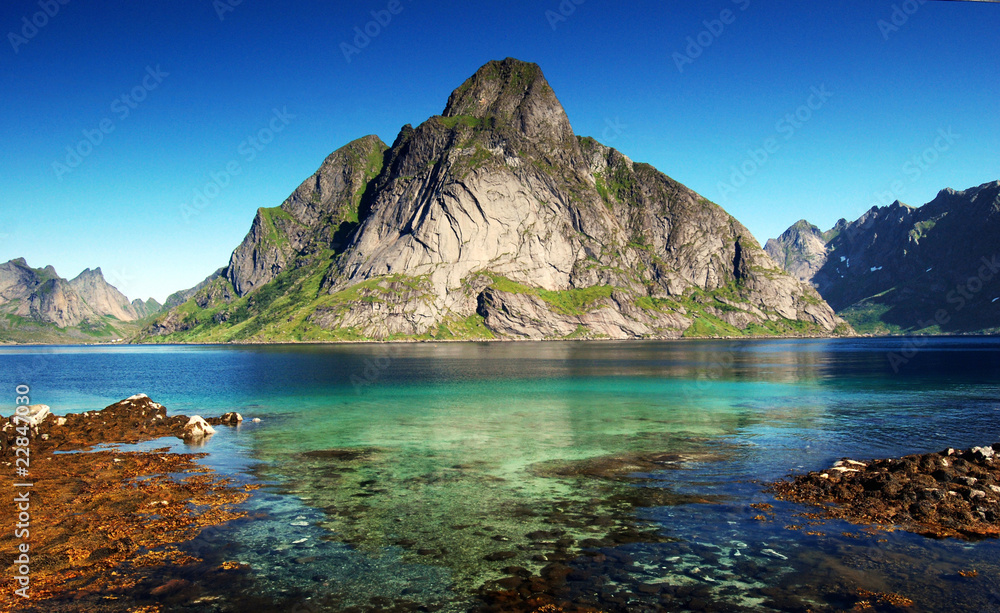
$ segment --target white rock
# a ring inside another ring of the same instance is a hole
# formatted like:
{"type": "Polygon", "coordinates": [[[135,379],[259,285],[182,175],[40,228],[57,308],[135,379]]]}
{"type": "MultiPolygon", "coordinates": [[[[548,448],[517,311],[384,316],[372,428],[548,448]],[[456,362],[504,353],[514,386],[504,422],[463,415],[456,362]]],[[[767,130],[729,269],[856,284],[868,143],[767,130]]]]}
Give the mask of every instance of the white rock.
{"type": "Polygon", "coordinates": [[[195,415],[190,418],[188,422],[184,427],[183,439],[198,439],[210,436],[215,433],[215,429],[205,421],[202,417],[195,415]]]}
{"type": "Polygon", "coordinates": [[[58,417],[55,421],[55,425],[58,426],[62,426],[66,424],[67,422],[67,418],[63,417],[58,417]]]}
{"type": "Polygon", "coordinates": [[[253,423],[257,423],[261,422],[261,419],[259,418],[253,418],[252,421],[253,423]]]}
{"type": "Polygon", "coordinates": [[[148,395],[147,395],[143,393],[139,393],[129,397],[124,400],[129,401],[133,401],[143,399],[149,399],[148,395]]]}
{"type": "Polygon", "coordinates": [[[36,405],[28,405],[23,407],[27,412],[16,413],[22,418],[20,420],[16,420],[20,425],[27,421],[29,426],[38,426],[51,412],[49,405],[39,404],[36,405]]]}
{"type": "Polygon", "coordinates": [[[970,450],[975,454],[981,454],[984,458],[989,459],[993,458],[995,452],[991,446],[984,446],[982,447],[974,447],[970,450]]]}

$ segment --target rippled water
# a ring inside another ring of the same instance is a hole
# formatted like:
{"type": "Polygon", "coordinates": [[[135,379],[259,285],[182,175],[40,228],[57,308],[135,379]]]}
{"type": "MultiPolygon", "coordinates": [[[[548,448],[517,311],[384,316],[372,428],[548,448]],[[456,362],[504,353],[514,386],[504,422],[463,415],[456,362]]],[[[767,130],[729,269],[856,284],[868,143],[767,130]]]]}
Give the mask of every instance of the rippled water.
{"type": "MultiPolygon", "coordinates": [[[[913,341],[903,339],[374,345],[223,347],[0,348],[0,378],[13,404],[15,384],[30,384],[34,401],[49,404],[57,414],[95,409],[142,391],[175,413],[216,415],[233,409],[263,421],[219,433],[205,445],[206,463],[225,473],[269,483],[245,505],[254,518],[209,531],[188,545],[202,557],[243,561],[253,568],[253,593],[313,603],[313,610],[384,609],[395,603],[457,611],[487,605],[491,599],[478,595],[517,573],[538,573],[553,561],[565,562],[573,584],[599,586],[561,594],[608,610],[640,607],[777,610],[850,607],[858,589],[904,594],[919,610],[1000,611],[998,542],[935,541],[901,532],[870,533],[840,521],[811,526],[803,507],[775,502],[757,482],[824,467],[840,457],[881,457],[1000,442],[1000,341],[974,338],[913,341]],[[975,568],[980,574],[973,582],[957,573],[975,568]]],[[[234,585],[227,596],[233,603],[248,595],[234,585]]]]}

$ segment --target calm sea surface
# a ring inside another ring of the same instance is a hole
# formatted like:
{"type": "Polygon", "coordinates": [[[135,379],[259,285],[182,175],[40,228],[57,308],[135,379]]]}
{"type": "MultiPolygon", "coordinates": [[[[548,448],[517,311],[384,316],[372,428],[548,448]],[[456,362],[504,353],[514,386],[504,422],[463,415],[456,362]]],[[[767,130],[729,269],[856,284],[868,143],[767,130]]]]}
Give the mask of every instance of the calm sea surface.
{"type": "Polygon", "coordinates": [[[262,422],[221,431],[199,450],[210,453],[203,463],[239,480],[266,483],[244,506],[253,518],[207,532],[186,546],[210,564],[229,559],[251,565],[253,584],[218,587],[232,603],[251,597],[305,603],[300,610],[382,609],[396,606],[462,611],[489,602],[480,595],[514,572],[537,573],[556,559],[596,587],[575,595],[588,603],[623,594],[620,610],[653,608],[664,585],[688,587],[677,598],[697,597],[715,609],[791,610],[847,604],[858,589],[902,594],[927,611],[1000,611],[1000,545],[996,542],[935,541],[903,532],[869,532],[841,521],[818,524],[798,515],[805,507],[775,502],[759,482],[826,467],[841,457],[869,459],[1000,442],[1000,339],[906,339],[273,346],[0,347],[0,408],[11,413],[18,383],[31,386],[33,402],[49,404],[56,414],[97,409],[142,391],[170,412],[211,416],[234,410],[262,422]],[[978,570],[975,582],[959,577],[958,570],[978,570]]]}

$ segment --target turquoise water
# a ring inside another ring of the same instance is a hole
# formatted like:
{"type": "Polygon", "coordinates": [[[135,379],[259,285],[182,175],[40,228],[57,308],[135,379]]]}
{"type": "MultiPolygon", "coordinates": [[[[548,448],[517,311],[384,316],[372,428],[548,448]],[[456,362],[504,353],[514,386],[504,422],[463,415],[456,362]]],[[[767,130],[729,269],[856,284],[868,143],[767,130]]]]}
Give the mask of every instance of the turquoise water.
{"type": "Polygon", "coordinates": [[[974,338],[923,340],[917,351],[904,339],[368,345],[233,347],[0,347],[0,390],[9,388],[9,413],[17,383],[31,385],[33,402],[49,404],[57,414],[96,409],[141,391],[167,407],[169,413],[217,415],[232,409],[262,422],[219,431],[201,450],[210,453],[204,462],[223,473],[268,484],[245,504],[253,519],[208,531],[188,546],[205,559],[233,559],[251,565],[250,585],[220,588],[233,607],[250,596],[326,610],[406,608],[465,610],[489,605],[488,590],[515,572],[536,573],[557,560],[602,588],[572,595],[607,610],[685,609],[694,598],[720,610],[835,610],[859,589],[898,592],[916,601],[918,610],[1000,611],[996,540],[974,543],[933,541],[901,532],[871,534],[842,522],[807,527],[799,506],[775,503],[757,482],[828,466],[839,457],[872,458],[1000,442],[1000,341],[974,338]],[[647,587],[674,586],[672,605],[647,587]],[[972,567],[980,572],[973,585],[956,574],[972,567]],[[762,522],[752,503],[775,504],[762,522]]]}

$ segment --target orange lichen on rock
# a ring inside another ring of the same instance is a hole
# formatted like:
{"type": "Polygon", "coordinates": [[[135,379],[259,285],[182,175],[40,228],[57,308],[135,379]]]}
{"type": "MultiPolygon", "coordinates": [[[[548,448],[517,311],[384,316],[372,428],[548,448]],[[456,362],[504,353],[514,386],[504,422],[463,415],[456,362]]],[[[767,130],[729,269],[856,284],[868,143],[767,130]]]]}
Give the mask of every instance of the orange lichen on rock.
{"type": "MultiPolygon", "coordinates": [[[[250,496],[248,489],[218,477],[196,461],[206,454],[167,453],[167,448],[148,452],[86,451],[87,446],[99,443],[134,442],[180,433],[177,426],[187,422],[183,416],[165,417],[165,409],[141,395],[99,411],[61,417],[49,416],[30,431],[30,537],[31,579],[29,600],[14,594],[13,583],[16,547],[23,542],[11,531],[0,534],[0,562],[6,571],[6,585],[0,594],[0,611],[34,606],[35,610],[72,610],[54,603],[74,597],[82,604],[89,596],[100,600],[102,610],[159,611],[159,606],[133,602],[134,588],[160,568],[196,564],[202,560],[183,552],[175,546],[196,537],[204,527],[219,525],[246,515],[236,507],[250,496]],[[66,450],[78,451],[73,453],[54,453],[66,450]]],[[[13,470],[15,424],[8,418],[0,421],[0,460],[13,470]]],[[[0,505],[0,521],[11,526],[17,522],[15,505],[0,505]]]]}

